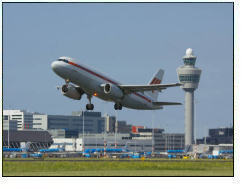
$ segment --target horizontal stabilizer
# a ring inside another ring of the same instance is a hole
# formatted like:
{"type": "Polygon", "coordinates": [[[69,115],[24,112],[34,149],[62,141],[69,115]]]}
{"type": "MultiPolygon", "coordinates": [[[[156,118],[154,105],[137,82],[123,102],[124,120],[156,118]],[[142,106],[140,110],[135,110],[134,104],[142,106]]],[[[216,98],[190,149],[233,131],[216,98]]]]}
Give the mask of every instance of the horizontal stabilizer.
{"type": "Polygon", "coordinates": [[[182,105],[182,103],[176,102],[152,102],[154,106],[155,105],[159,106],[170,105],[182,105]]]}

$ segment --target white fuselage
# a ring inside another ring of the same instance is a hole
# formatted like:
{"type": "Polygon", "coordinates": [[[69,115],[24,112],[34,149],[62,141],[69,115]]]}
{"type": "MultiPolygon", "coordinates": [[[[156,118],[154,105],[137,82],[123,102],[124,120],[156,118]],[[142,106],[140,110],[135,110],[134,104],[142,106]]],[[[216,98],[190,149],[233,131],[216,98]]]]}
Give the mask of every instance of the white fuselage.
{"type": "Polygon", "coordinates": [[[149,110],[158,109],[162,109],[162,106],[156,106],[152,104],[153,99],[145,94],[141,92],[137,92],[126,94],[121,98],[116,98],[109,95],[105,93],[101,85],[109,83],[116,86],[121,84],[120,83],[106,76],[87,66],[75,63],[74,61],[65,62],[57,60],[57,61],[52,62],[52,68],[55,73],[64,79],[69,81],[75,84],[81,88],[85,93],[89,95],[94,96],[106,101],[112,101],[117,103],[121,103],[125,107],[135,109],[149,110]]]}

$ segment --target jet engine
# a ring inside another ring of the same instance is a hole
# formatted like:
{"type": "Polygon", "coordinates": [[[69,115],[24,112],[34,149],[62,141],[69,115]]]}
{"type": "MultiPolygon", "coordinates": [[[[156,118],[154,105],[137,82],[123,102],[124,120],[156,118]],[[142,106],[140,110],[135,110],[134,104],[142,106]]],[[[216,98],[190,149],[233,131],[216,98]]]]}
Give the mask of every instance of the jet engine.
{"type": "Polygon", "coordinates": [[[121,89],[115,85],[108,83],[106,85],[105,83],[103,87],[104,89],[104,93],[107,94],[108,94],[115,98],[122,98],[124,94],[123,93],[121,89]]]}
{"type": "Polygon", "coordinates": [[[76,100],[80,100],[83,93],[84,93],[79,87],[75,87],[74,85],[69,84],[67,85],[63,85],[61,89],[61,91],[63,95],[73,99],[76,100]]]}

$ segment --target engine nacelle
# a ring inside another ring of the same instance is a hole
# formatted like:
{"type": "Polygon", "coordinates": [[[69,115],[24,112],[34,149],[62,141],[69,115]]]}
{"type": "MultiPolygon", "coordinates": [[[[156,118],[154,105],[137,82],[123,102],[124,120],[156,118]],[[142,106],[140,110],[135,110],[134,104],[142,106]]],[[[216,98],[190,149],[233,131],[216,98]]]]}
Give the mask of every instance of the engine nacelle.
{"type": "Polygon", "coordinates": [[[108,83],[106,84],[104,84],[104,93],[107,94],[108,94],[115,98],[122,98],[124,94],[123,94],[122,90],[118,87],[112,84],[108,83]]]}
{"type": "Polygon", "coordinates": [[[82,95],[84,92],[78,88],[77,88],[73,85],[69,84],[67,85],[63,85],[61,89],[61,91],[63,95],[73,99],[76,100],[80,100],[82,95]]]}

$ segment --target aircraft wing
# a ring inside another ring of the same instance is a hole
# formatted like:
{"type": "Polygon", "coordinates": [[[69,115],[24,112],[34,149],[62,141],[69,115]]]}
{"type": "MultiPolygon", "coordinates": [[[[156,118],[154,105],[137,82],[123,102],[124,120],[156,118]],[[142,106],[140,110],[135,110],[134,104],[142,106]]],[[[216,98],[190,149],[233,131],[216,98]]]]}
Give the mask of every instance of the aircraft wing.
{"type": "Polygon", "coordinates": [[[140,92],[148,91],[152,91],[156,90],[160,91],[169,87],[181,86],[183,84],[179,83],[175,83],[171,84],[159,84],[143,85],[119,85],[118,87],[120,88],[127,93],[140,92]]]}
{"type": "Polygon", "coordinates": [[[176,102],[152,102],[154,106],[155,105],[159,106],[170,105],[182,105],[182,103],[176,102]]]}

